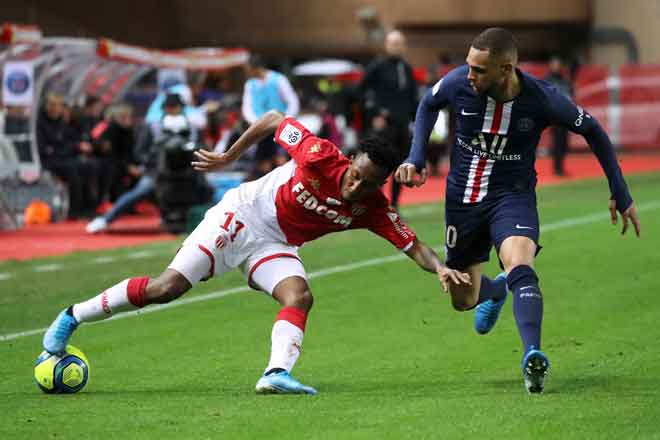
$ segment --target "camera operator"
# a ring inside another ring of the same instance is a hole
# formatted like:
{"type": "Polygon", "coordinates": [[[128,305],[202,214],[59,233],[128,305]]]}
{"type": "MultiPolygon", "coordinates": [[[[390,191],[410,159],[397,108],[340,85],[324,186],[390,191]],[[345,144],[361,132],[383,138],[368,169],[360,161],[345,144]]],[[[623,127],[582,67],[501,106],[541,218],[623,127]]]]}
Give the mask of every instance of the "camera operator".
{"type": "Polygon", "coordinates": [[[139,172],[140,177],[135,187],[121,196],[107,213],[102,216],[96,218],[86,226],[86,232],[93,234],[106,230],[110,224],[141,200],[147,197],[155,195],[157,174],[161,166],[168,165],[163,163],[164,157],[163,150],[169,146],[173,137],[180,139],[185,138],[187,144],[194,145],[197,140],[197,132],[191,125],[183,113],[184,104],[179,94],[168,94],[163,104],[164,114],[160,121],[150,124],[148,129],[138,141],[136,152],[136,161],[141,164],[139,172]]]}

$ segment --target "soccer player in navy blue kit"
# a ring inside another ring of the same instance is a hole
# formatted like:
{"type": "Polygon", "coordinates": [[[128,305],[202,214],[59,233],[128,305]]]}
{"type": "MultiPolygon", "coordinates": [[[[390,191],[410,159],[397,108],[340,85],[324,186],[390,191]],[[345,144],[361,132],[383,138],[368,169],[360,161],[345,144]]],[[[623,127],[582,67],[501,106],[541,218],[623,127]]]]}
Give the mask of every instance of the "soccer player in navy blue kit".
{"type": "Polygon", "coordinates": [[[543,303],[538,277],[533,267],[535,257],[539,250],[539,226],[535,190],[536,183],[535,152],[542,131],[549,125],[561,125],[584,137],[598,159],[607,177],[611,194],[609,205],[612,223],[617,224],[617,210],[623,219],[622,235],[631,221],[639,237],[640,225],[634,204],[617,162],[613,147],[607,135],[596,120],[551,85],[517,70],[517,43],[510,32],[501,28],[488,28],[473,40],[467,58],[467,64],[451,71],[428,91],[420,103],[417,111],[412,149],[408,159],[398,168],[395,178],[408,186],[420,186],[426,181],[425,149],[440,108],[451,107],[455,116],[455,133],[447,184],[445,209],[447,266],[470,273],[472,285],[450,285],[452,306],[459,311],[475,309],[475,330],[481,334],[488,333],[495,325],[509,290],[512,294],[514,315],[523,345],[522,372],[528,393],[542,393],[550,362],[541,349],[541,330],[543,303]],[[482,275],[482,263],[488,261],[491,246],[495,248],[504,271],[494,279],[482,275]]]}

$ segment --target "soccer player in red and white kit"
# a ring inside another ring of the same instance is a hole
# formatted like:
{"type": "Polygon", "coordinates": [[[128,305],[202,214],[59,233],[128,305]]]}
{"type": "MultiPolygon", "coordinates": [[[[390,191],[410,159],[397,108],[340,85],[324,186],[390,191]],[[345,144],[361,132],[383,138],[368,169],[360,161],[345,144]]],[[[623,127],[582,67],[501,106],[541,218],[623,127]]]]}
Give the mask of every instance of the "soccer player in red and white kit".
{"type": "Polygon", "coordinates": [[[291,154],[292,160],[259,179],[229,191],[219,203],[207,211],[204,219],[188,237],[166,270],[156,278],[140,277],[124,280],[85,302],[73,305],[61,312],[45,333],[43,346],[49,353],[61,353],[78,324],[108,318],[114,314],[176,299],[202,280],[239,268],[246,277],[250,286],[269,294],[282,305],[273,325],[270,362],[255,387],[258,393],[315,394],[316,390],[297,381],[289,374],[300,354],[307,317],[313,302],[304,267],[298,256],[298,247],[325,234],[359,228],[366,228],[384,238],[404,252],[424,270],[437,274],[445,290],[449,283],[470,284],[468,274],[447,268],[432,249],[419,240],[392,209],[380,188],[399,163],[398,151],[381,140],[366,140],[361,143],[355,156],[349,159],[332,143],[315,136],[295,120],[272,110],[252,124],[226,153],[196,152],[195,169],[202,171],[218,170],[237,159],[250,146],[275,132],[275,140],[291,154]]]}

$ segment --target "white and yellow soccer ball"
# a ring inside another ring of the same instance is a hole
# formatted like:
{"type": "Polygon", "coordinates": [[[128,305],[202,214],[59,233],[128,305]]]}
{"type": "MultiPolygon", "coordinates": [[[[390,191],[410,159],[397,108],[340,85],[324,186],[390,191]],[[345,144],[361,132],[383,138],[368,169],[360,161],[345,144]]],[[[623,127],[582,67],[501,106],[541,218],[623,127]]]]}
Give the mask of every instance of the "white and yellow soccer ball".
{"type": "Polygon", "coordinates": [[[83,352],[77,348],[71,345],[67,345],[64,353],[59,355],[53,355],[45,351],[43,351],[35,362],[34,371],[34,379],[40,389],[46,393],[76,393],[83,389],[89,380],[90,370],[90,364],[87,358],[83,352]]]}

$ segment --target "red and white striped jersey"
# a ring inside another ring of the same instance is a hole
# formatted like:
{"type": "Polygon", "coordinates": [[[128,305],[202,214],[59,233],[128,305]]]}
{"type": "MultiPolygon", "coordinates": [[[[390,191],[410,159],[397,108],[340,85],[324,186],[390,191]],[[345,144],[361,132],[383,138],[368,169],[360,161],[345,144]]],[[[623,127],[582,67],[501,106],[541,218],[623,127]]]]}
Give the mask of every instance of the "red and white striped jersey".
{"type": "Polygon", "coordinates": [[[224,195],[231,198],[237,205],[242,206],[241,211],[257,234],[266,234],[274,239],[298,246],[332,232],[361,228],[367,229],[386,239],[399,249],[407,250],[416,238],[415,233],[403,223],[397,213],[391,208],[387,199],[380,189],[359,203],[342,200],[340,188],[342,178],[350,162],[332,142],[315,136],[293,118],[286,118],[277,129],[274,139],[291,155],[292,160],[255,181],[246,183],[224,195]]]}

